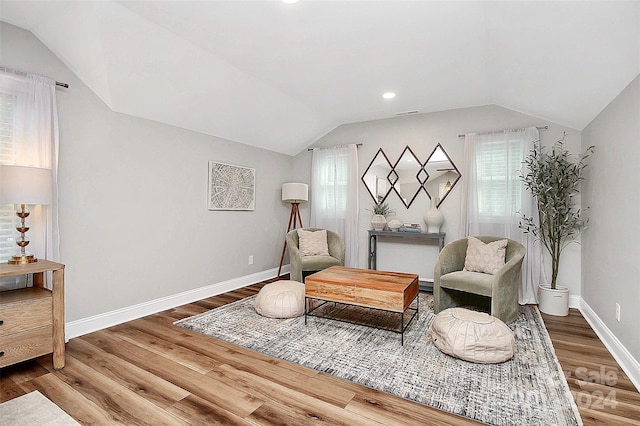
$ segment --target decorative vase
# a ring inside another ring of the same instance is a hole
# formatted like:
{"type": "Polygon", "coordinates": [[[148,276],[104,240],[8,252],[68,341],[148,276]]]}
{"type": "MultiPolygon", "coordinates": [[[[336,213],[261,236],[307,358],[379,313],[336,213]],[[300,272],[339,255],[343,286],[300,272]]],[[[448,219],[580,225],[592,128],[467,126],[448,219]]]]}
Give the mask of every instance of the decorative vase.
{"type": "Polygon", "coordinates": [[[402,222],[396,219],[392,219],[394,220],[390,220],[387,224],[388,228],[392,231],[398,231],[398,229],[402,226],[402,222]]]}
{"type": "Polygon", "coordinates": [[[541,284],[538,288],[538,301],[539,299],[538,307],[540,311],[546,314],[557,316],[567,316],[569,308],[569,291],[567,287],[556,286],[556,289],[552,289],[550,285],[545,285],[541,284]]]}
{"type": "Polygon", "coordinates": [[[438,199],[435,197],[431,197],[431,206],[427,211],[424,216],[424,221],[427,226],[427,233],[440,233],[440,227],[444,221],[444,217],[442,213],[438,210],[437,205],[438,199]]]}
{"type": "Polygon", "coordinates": [[[387,223],[385,216],[378,214],[374,214],[372,217],[371,222],[372,228],[377,231],[379,231],[383,230],[387,223]]]}

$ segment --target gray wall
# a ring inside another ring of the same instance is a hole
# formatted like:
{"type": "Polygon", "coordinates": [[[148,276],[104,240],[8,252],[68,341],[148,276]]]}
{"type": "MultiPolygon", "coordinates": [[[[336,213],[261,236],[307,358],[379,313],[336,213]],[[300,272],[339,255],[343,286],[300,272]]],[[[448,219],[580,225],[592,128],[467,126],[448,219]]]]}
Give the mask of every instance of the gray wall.
{"type": "MultiPolygon", "coordinates": [[[[548,146],[562,137],[563,132],[568,132],[567,147],[573,152],[579,152],[581,144],[581,133],[573,129],[497,106],[482,106],[373,121],[342,125],[320,139],[313,147],[360,143],[364,144],[358,149],[360,176],[363,174],[379,148],[383,149],[393,165],[408,144],[420,161],[424,162],[439,142],[459,169],[464,174],[463,154],[464,140],[458,134],[513,128],[548,125],[549,129],[540,131],[541,142],[548,146]]],[[[397,244],[386,242],[379,245],[379,269],[392,269],[420,274],[421,278],[432,278],[438,248],[413,244],[397,244]]],[[[460,211],[462,196],[462,179],[439,207],[445,218],[441,231],[446,233],[446,243],[462,237],[460,211]]],[[[567,248],[563,256],[558,282],[568,287],[574,296],[580,296],[580,245],[574,244],[567,248]]],[[[404,222],[420,223],[425,228],[423,217],[430,206],[428,196],[422,191],[407,210],[396,194],[392,193],[387,200],[396,213],[394,217],[404,222]]],[[[361,182],[359,188],[360,213],[359,267],[367,267],[367,230],[371,229],[370,222],[372,214],[369,210],[373,200],[361,182]]],[[[297,156],[296,168],[307,171],[306,180],[310,181],[310,167],[312,154],[305,151],[297,156]]],[[[550,260],[547,264],[550,278],[550,260]]]]}
{"type": "Polygon", "coordinates": [[[640,168],[637,163],[640,158],[640,77],[636,77],[628,87],[583,130],[583,147],[595,145],[596,151],[590,165],[584,187],[583,196],[590,208],[590,226],[583,234],[582,272],[583,276],[583,298],[638,362],[640,362],[640,333],[637,328],[640,323],[640,234],[640,168]],[[615,318],[615,303],[621,305],[621,319],[618,323],[615,318]]]}
{"type": "Polygon", "coordinates": [[[69,89],[57,89],[60,132],[59,182],[60,261],[66,264],[66,321],[73,321],[273,268],[279,262],[289,210],[288,206],[280,201],[280,184],[291,179],[292,157],[165,125],[112,112],[60,60],[29,32],[0,22],[1,64],[10,68],[44,75],[70,84],[69,89]],[[256,168],[257,194],[255,211],[230,212],[208,211],[206,205],[208,160],[214,160],[256,168]],[[248,266],[248,255],[254,255],[254,265],[248,266]]]}

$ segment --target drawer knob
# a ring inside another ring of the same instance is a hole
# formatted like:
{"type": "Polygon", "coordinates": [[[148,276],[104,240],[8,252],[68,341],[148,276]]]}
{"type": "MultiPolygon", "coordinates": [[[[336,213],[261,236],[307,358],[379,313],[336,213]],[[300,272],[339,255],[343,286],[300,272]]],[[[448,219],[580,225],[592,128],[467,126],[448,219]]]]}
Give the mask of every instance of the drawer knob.
{"type": "Polygon", "coordinates": [[[3,325],[4,321],[2,320],[0,320],[0,325],[3,325]]]}
{"type": "Polygon", "coordinates": [[[5,352],[6,351],[0,351],[0,357],[4,356],[5,352]]]}

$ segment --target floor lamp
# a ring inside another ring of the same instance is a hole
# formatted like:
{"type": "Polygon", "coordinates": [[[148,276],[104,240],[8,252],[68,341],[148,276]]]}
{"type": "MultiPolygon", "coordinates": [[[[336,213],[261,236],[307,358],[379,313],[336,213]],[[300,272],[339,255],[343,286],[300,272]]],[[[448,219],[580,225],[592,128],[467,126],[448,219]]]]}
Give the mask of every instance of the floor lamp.
{"type": "MultiPolygon", "coordinates": [[[[282,201],[291,203],[291,209],[288,226],[287,233],[292,229],[298,228],[297,222],[299,222],[299,227],[303,227],[302,220],[300,214],[299,207],[299,203],[308,201],[308,185],[303,183],[284,183],[282,186],[282,201]]],[[[279,279],[287,245],[285,233],[285,240],[277,276],[279,279]]]]}

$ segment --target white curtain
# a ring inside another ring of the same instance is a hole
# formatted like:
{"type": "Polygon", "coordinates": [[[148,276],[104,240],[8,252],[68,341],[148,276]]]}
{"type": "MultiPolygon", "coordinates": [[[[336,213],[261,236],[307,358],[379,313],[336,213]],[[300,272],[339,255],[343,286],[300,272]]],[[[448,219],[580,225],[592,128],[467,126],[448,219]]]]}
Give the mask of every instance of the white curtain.
{"type": "Polygon", "coordinates": [[[519,304],[537,304],[537,286],[541,282],[542,260],[540,243],[530,234],[525,234],[518,226],[520,214],[537,217],[536,205],[533,198],[525,189],[520,179],[524,166],[522,162],[533,147],[533,143],[539,139],[539,132],[536,127],[483,134],[465,134],[463,194],[468,194],[463,202],[462,227],[466,236],[475,236],[484,235],[505,237],[521,242],[527,250],[522,269],[522,282],[519,298],[519,304]]]}
{"type": "Polygon", "coordinates": [[[2,125],[2,144],[3,150],[0,161],[5,164],[39,167],[51,169],[53,176],[53,191],[52,204],[47,206],[36,206],[32,210],[29,220],[31,227],[28,234],[31,241],[27,249],[38,257],[55,261],[59,260],[59,243],[57,214],[58,210],[58,192],[57,177],[59,144],[58,117],[55,88],[55,81],[45,77],[29,74],[25,76],[0,70],[0,89],[2,116],[6,120],[2,125]]]}
{"type": "Polygon", "coordinates": [[[327,148],[313,148],[312,173],[310,204],[310,226],[324,228],[335,232],[343,238],[346,250],[345,257],[345,266],[357,267],[358,255],[358,214],[359,210],[358,183],[358,168],[357,147],[354,143],[346,146],[339,146],[327,148]]]}

